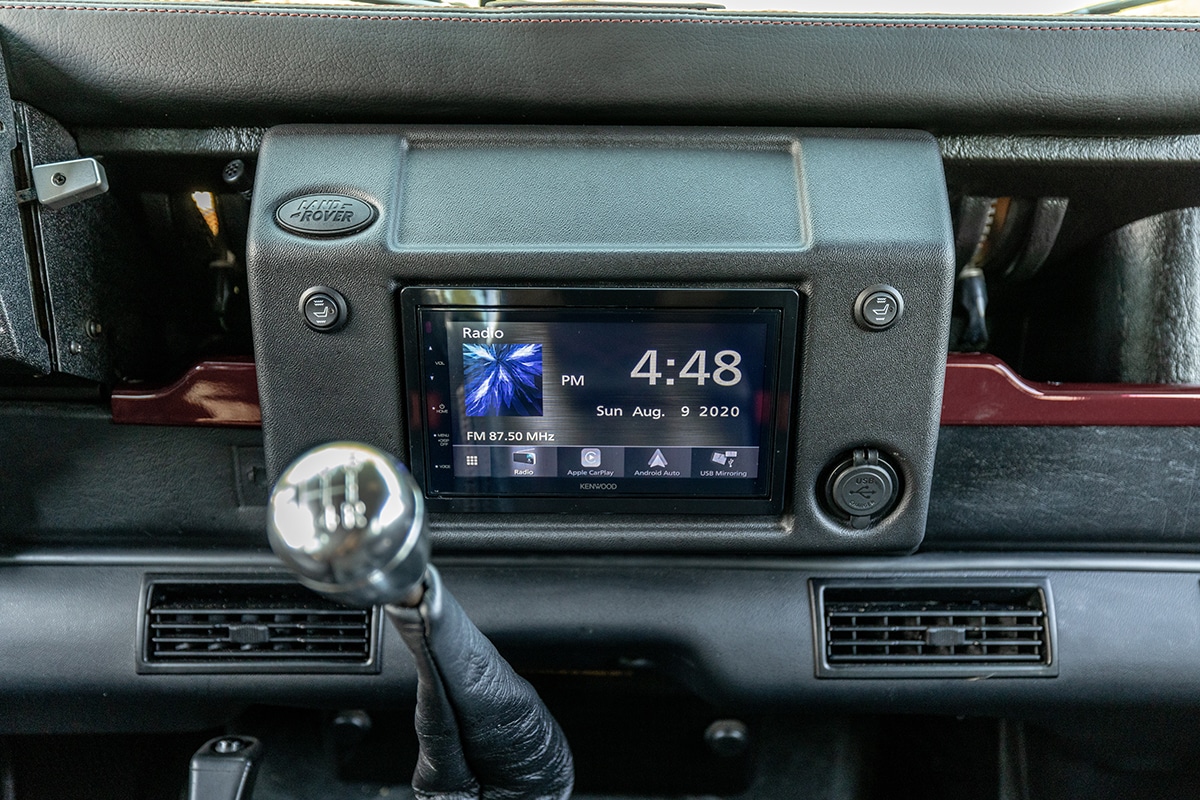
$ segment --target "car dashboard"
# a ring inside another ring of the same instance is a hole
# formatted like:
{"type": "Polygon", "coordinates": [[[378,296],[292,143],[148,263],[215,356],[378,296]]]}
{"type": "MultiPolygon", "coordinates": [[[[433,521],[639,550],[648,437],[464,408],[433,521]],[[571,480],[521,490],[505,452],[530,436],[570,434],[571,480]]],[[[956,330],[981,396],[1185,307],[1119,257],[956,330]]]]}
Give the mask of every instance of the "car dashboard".
{"type": "Polygon", "coordinates": [[[303,588],[266,544],[272,485],[308,449],[332,442],[361,442],[391,453],[413,473],[427,509],[435,565],[480,629],[545,698],[573,745],[579,797],[926,798],[1188,797],[1194,791],[1200,616],[1197,474],[1200,117],[1195,110],[1200,24],[1172,20],[843,16],[610,6],[415,7],[0,3],[0,132],[7,145],[0,219],[0,798],[179,798],[194,749],[215,734],[258,736],[266,754],[255,798],[411,796],[415,666],[381,610],[332,603],[303,588]]]}

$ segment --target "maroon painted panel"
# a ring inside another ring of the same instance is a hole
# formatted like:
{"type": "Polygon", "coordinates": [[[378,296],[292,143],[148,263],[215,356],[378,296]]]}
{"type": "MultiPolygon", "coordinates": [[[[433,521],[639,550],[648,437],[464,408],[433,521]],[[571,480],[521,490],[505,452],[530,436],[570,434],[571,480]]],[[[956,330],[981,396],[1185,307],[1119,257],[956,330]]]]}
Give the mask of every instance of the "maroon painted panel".
{"type": "Polygon", "coordinates": [[[154,389],[126,386],[114,389],[111,400],[113,422],[121,424],[257,427],[262,423],[255,367],[251,358],[201,362],[192,367],[176,382],[166,387],[154,389]]]}
{"type": "MultiPolygon", "coordinates": [[[[1103,426],[1200,426],[1200,386],[1105,384],[1063,384],[1026,381],[993,355],[951,353],[948,359],[941,421],[942,425],[1103,426]]],[[[255,367],[250,358],[200,362],[175,383],[160,389],[120,387],[112,395],[113,422],[124,424],[146,424],[257,427],[261,422],[255,367]]]]}
{"type": "Polygon", "coordinates": [[[1031,382],[1020,377],[1006,364],[993,356],[978,354],[949,354],[941,421],[943,425],[1100,426],[1200,426],[1200,386],[1108,384],[1066,384],[1031,382]]]}

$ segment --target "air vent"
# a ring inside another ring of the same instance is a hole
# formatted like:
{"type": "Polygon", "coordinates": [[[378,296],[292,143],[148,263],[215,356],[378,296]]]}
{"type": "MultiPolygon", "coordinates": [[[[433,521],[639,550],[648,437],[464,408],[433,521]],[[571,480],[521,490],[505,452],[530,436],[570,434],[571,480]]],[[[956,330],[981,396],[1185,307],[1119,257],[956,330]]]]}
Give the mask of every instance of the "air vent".
{"type": "Polygon", "coordinates": [[[980,584],[921,585],[886,583],[875,584],[814,581],[814,600],[819,611],[818,639],[819,655],[817,675],[823,677],[913,677],[943,675],[1053,675],[1058,671],[1052,648],[1052,621],[1046,585],[980,584]]]}
{"type": "Polygon", "coordinates": [[[148,582],[143,620],[141,670],[145,672],[377,672],[375,649],[377,623],[375,611],[349,608],[327,600],[294,583],[238,580],[187,581],[159,578],[148,582]]]}

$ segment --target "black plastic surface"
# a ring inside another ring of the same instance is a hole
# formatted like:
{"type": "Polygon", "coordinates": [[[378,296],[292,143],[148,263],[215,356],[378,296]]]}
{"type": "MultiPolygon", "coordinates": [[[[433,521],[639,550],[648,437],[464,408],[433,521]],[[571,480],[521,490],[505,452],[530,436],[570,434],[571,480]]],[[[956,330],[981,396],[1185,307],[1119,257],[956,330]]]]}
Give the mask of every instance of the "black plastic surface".
{"type": "Polygon", "coordinates": [[[0,407],[0,452],[5,466],[0,469],[0,554],[35,546],[105,542],[114,547],[166,546],[187,542],[216,546],[235,542],[242,546],[266,548],[265,510],[261,484],[254,484],[255,468],[261,476],[261,435],[257,430],[114,425],[105,409],[79,405],[7,403],[0,407]]]}
{"type": "MultiPolygon", "coordinates": [[[[136,374],[146,360],[147,316],[160,312],[161,297],[153,290],[158,283],[145,277],[154,269],[136,229],[111,195],[107,194],[54,210],[33,201],[27,208],[27,219],[39,255],[54,371],[109,384],[116,375],[136,374]]],[[[26,167],[80,158],[73,138],[56,121],[29,105],[17,104],[15,112],[24,145],[26,167]]]]}
{"type": "MultiPolygon", "coordinates": [[[[1016,554],[998,556],[794,560],[778,556],[761,559],[568,559],[543,557],[469,562],[442,558],[442,575],[467,612],[518,671],[593,670],[643,671],[679,685],[732,713],[871,708],[876,712],[1054,716],[1070,709],[1156,705],[1200,709],[1200,560],[1193,558],[1059,558],[1016,554]],[[827,681],[815,678],[808,579],[890,577],[953,579],[988,578],[1049,582],[1057,614],[1059,676],[1053,679],[920,679],[827,681]]],[[[105,564],[94,552],[79,565],[27,558],[0,564],[4,678],[0,685],[0,731],[196,729],[218,723],[249,703],[269,703],[340,708],[393,708],[410,701],[415,672],[397,635],[385,630],[379,675],[217,675],[204,677],[136,674],[136,608],[146,570],[195,573],[206,569],[177,555],[152,566],[105,564]]],[[[241,553],[206,568],[224,574],[252,560],[241,553]]],[[[271,561],[263,558],[251,574],[263,575],[271,561]]]]}
{"type": "Polygon", "coordinates": [[[1141,549],[1195,551],[1200,525],[1200,429],[1153,427],[942,427],[924,549],[988,548],[1085,549],[1141,549]]]}
{"type": "Polygon", "coordinates": [[[86,155],[98,155],[141,158],[204,156],[231,159],[251,159],[255,157],[266,132],[265,128],[241,127],[168,128],[139,126],[128,128],[84,128],[76,131],[76,138],[81,152],[86,155]]]}
{"type": "MultiPolygon", "coordinates": [[[[28,257],[25,234],[15,192],[4,191],[0,196],[0,373],[8,371],[23,373],[44,374],[50,372],[51,364],[49,347],[44,337],[45,319],[39,320],[40,299],[35,290],[34,269],[28,257]]],[[[26,189],[33,185],[17,186],[14,164],[20,160],[16,124],[6,75],[0,67],[0,186],[26,189]]]]}
{"type": "Polygon", "coordinates": [[[252,737],[240,737],[224,736],[211,740],[201,747],[191,759],[187,800],[250,800],[263,749],[261,743],[252,737]]]}
{"type": "Polygon", "coordinates": [[[270,131],[260,152],[248,250],[250,286],[268,468],[276,473],[301,452],[326,440],[361,440],[400,455],[408,451],[401,405],[401,377],[394,292],[400,286],[443,282],[460,286],[792,287],[806,296],[798,401],[792,408],[795,456],[784,515],[747,517],[734,527],[717,515],[697,518],[506,515],[440,516],[433,523],[443,540],[457,547],[565,548],[706,548],[722,546],[801,550],[910,550],[921,541],[943,376],[952,269],[949,216],[938,152],[931,137],[921,133],[687,129],[535,128],[349,128],[296,126],[270,131]],[[486,166],[516,159],[528,162],[543,191],[560,163],[563,176],[578,176],[582,165],[604,162],[623,170],[629,165],[613,153],[658,154],[657,165],[672,192],[659,195],[643,180],[607,199],[597,217],[648,219],[640,229],[597,223],[588,207],[561,208],[578,188],[521,200],[526,211],[543,207],[561,220],[568,214],[593,231],[592,243],[539,240],[523,214],[509,220],[510,197],[530,188],[519,179],[482,201],[471,183],[457,180],[463,163],[486,166]],[[719,244],[709,239],[709,218],[713,197],[689,194],[688,175],[724,161],[760,165],[763,154],[786,157],[761,167],[777,177],[780,164],[789,164],[800,209],[756,204],[753,193],[730,192],[724,214],[735,219],[789,214],[801,224],[790,242],[771,234],[719,244]],[[835,456],[858,446],[875,446],[898,467],[907,490],[892,515],[867,531],[856,531],[825,514],[817,497],[819,474],[835,456]],[[273,223],[274,208],[286,198],[319,191],[357,196],[381,208],[380,221],[360,234],[335,241],[318,241],[286,233],[273,223]],[[316,335],[295,318],[296,299],[307,286],[320,284],[342,291],[353,312],[345,329],[333,336],[316,335]],[[908,311],[892,329],[867,333],[854,324],[853,303],[863,288],[885,281],[905,295],[908,311]],[[407,189],[413,155],[419,184],[444,179],[445,194],[435,206],[410,207],[407,189]],[[454,217],[458,206],[495,208],[490,216],[454,217]],[[637,200],[647,210],[625,208],[637,200]]]}
{"type": "MultiPolygon", "coordinates": [[[[251,430],[113,425],[103,410],[50,404],[9,406],[0,413],[0,448],[8,463],[23,465],[19,480],[0,480],[0,508],[5,520],[0,536],[0,553],[64,544],[148,547],[202,542],[209,546],[266,547],[261,433],[251,430]]],[[[1004,548],[1194,551],[1200,528],[1200,493],[1193,491],[1200,471],[1200,433],[1190,428],[943,427],[940,434],[924,550],[1004,548]]],[[[753,519],[724,527],[730,546],[746,553],[767,550],[779,534],[753,519]]],[[[470,546],[508,548],[504,532],[520,533],[519,525],[475,524],[470,546]]],[[[467,549],[459,528],[437,525],[432,534],[439,550],[467,549]]],[[[548,538],[557,530],[586,530],[587,522],[556,519],[541,523],[548,538]]],[[[645,549],[646,543],[609,533],[605,545],[618,549],[645,549]]]]}

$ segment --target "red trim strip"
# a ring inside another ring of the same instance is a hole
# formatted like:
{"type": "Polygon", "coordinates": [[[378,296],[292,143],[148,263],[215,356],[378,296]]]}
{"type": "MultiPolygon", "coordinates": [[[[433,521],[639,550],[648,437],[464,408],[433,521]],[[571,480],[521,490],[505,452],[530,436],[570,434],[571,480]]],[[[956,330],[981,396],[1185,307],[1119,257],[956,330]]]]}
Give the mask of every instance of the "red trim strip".
{"type": "MultiPolygon", "coordinates": [[[[1123,384],[1060,384],[1026,381],[1006,364],[993,356],[978,354],[949,354],[940,424],[951,426],[1200,426],[1200,386],[1133,385],[1123,384]]],[[[262,424],[255,369],[251,359],[199,362],[174,384],[160,389],[148,390],[126,387],[115,390],[112,396],[113,422],[120,424],[256,427],[262,424]]]]}
{"type": "Polygon", "coordinates": [[[257,427],[262,423],[255,367],[249,358],[202,362],[195,365],[176,382],[166,387],[150,390],[126,386],[114,390],[111,401],[113,423],[121,424],[242,427],[257,427]]]}
{"type": "Polygon", "coordinates": [[[948,359],[941,425],[1037,426],[1200,426],[1200,386],[1110,384],[1058,384],[1026,381],[1001,360],[989,355],[951,354],[948,359]]]}

